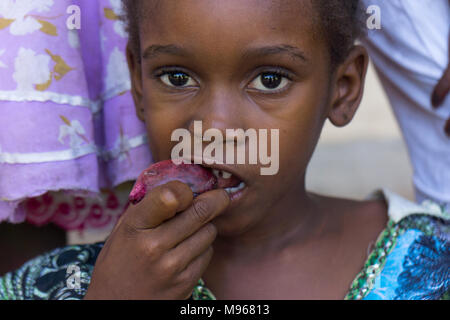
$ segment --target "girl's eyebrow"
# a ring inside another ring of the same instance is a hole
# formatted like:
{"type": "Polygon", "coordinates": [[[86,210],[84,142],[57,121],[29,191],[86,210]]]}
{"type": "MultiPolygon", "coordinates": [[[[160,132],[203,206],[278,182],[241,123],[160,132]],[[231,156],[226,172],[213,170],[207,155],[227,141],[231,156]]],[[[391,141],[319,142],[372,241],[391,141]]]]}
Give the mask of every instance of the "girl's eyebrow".
{"type": "MultiPolygon", "coordinates": [[[[308,60],[303,52],[297,47],[286,44],[282,44],[280,45],[266,46],[262,47],[252,48],[245,51],[243,55],[243,59],[248,59],[257,57],[273,55],[282,54],[288,54],[293,58],[298,60],[299,59],[303,62],[308,62],[308,60]]],[[[144,50],[143,55],[143,59],[150,59],[155,57],[161,54],[167,54],[179,56],[188,56],[188,51],[181,47],[174,44],[164,45],[160,45],[156,44],[148,47],[144,50]]]]}
{"type": "Polygon", "coordinates": [[[184,56],[188,55],[187,51],[183,48],[173,44],[168,44],[170,45],[152,45],[146,48],[143,53],[143,58],[146,59],[150,59],[155,57],[161,54],[167,54],[180,56],[184,56]]]}
{"type": "Polygon", "coordinates": [[[267,46],[249,49],[244,52],[244,58],[250,58],[261,56],[265,56],[281,54],[286,54],[290,55],[293,59],[299,59],[303,62],[308,62],[306,56],[303,51],[296,47],[287,44],[283,44],[279,45],[267,46]]]}

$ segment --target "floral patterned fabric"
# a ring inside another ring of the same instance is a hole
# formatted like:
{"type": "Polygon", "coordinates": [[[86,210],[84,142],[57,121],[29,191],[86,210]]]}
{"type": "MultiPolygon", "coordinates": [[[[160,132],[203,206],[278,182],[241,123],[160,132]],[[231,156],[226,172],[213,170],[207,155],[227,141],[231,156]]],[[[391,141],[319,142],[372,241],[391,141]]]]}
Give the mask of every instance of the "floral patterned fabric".
{"type": "MultiPolygon", "coordinates": [[[[450,283],[450,215],[437,205],[431,202],[426,202],[420,207],[384,189],[376,193],[376,197],[384,197],[388,204],[389,221],[385,230],[381,233],[362,270],[355,278],[345,298],[349,300],[360,299],[376,300],[383,299],[418,299],[422,300],[433,299],[449,299],[450,283]]],[[[0,299],[82,299],[87,291],[96,259],[104,243],[88,245],[70,246],[56,250],[32,260],[16,271],[7,274],[0,279],[0,299]],[[74,274],[73,266],[77,266],[78,285],[75,289],[71,284],[74,274]]],[[[201,278],[189,299],[196,300],[212,300],[216,298],[201,278]]]]}
{"type": "Polygon", "coordinates": [[[40,226],[52,223],[66,230],[76,230],[81,231],[91,229],[109,231],[116,223],[122,213],[126,210],[128,203],[128,196],[132,188],[132,184],[125,184],[113,189],[105,189],[98,197],[82,196],[75,196],[68,192],[48,192],[41,196],[27,199],[20,204],[20,208],[24,209],[26,213],[26,221],[34,225],[40,226]]]}
{"type": "Polygon", "coordinates": [[[126,203],[123,199],[126,192],[120,192],[114,188],[127,181],[135,180],[140,172],[152,162],[147,142],[145,126],[137,117],[130,92],[130,81],[125,55],[127,36],[119,17],[121,13],[120,0],[0,0],[0,221],[18,223],[27,220],[32,223],[39,224],[53,222],[68,230],[88,228],[112,227],[126,203]],[[112,193],[118,206],[107,206],[112,193]],[[77,30],[77,16],[82,19],[77,30]],[[89,222],[95,216],[96,223],[89,222]]]}

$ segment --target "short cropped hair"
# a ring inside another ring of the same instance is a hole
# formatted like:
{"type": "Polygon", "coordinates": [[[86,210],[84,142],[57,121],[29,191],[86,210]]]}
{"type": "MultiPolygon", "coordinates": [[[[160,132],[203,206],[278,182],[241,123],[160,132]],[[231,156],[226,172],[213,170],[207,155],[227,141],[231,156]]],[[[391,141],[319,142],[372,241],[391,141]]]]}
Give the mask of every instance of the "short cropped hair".
{"type": "MultiPolygon", "coordinates": [[[[330,62],[333,70],[338,65],[344,61],[355,42],[364,32],[364,13],[360,0],[311,0],[313,9],[317,10],[317,15],[319,23],[319,32],[324,35],[330,54],[330,62]]],[[[150,9],[142,7],[142,0],[122,0],[123,10],[124,13],[122,17],[129,35],[129,43],[132,51],[139,57],[140,50],[139,29],[139,25],[141,20],[146,18],[146,15],[150,9]]]]}

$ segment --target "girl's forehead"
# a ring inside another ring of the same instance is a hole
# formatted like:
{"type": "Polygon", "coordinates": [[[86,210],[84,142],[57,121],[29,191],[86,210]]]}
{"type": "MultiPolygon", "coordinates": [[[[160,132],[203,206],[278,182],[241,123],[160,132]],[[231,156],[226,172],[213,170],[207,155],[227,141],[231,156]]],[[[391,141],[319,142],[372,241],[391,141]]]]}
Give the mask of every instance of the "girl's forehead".
{"type": "Polygon", "coordinates": [[[316,32],[313,10],[310,0],[202,0],[164,1],[156,0],[146,6],[148,13],[140,24],[140,37],[142,45],[146,46],[146,42],[187,43],[194,41],[200,47],[203,43],[209,47],[211,41],[219,43],[234,43],[237,47],[250,42],[263,42],[278,39],[278,42],[300,42],[304,47],[313,40],[316,32]]]}
{"type": "MultiPolygon", "coordinates": [[[[251,31],[256,28],[261,32],[267,32],[267,29],[281,29],[287,31],[294,30],[299,31],[314,27],[314,11],[310,0],[225,0],[185,0],[181,1],[167,0],[154,0],[149,2],[144,1],[146,14],[140,26],[147,32],[174,32],[183,29],[205,28],[209,27],[238,29],[242,32],[251,31]]],[[[218,31],[210,28],[209,32],[218,31]]]]}
{"type": "Polygon", "coordinates": [[[185,0],[181,1],[177,0],[134,0],[137,1],[141,1],[140,9],[149,13],[156,12],[161,13],[165,9],[173,12],[174,9],[179,8],[184,10],[189,9],[192,11],[200,8],[204,8],[210,12],[210,10],[216,10],[226,9],[234,11],[238,11],[247,10],[255,12],[260,9],[272,13],[289,13],[295,11],[299,11],[312,10],[313,6],[312,2],[316,0],[235,0],[185,0]]]}

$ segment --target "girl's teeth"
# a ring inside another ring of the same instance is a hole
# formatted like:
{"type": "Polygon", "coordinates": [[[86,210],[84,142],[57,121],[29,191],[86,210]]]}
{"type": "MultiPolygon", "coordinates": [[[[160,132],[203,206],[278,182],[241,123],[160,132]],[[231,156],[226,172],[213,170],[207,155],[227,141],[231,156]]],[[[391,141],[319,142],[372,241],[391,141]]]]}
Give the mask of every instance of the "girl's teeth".
{"type": "Polygon", "coordinates": [[[216,169],[214,169],[212,170],[214,175],[218,178],[228,179],[231,178],[232,174],[228,172],[220,170],[220,171],[216,169]]]}
{"type": "Polygon", "coordinates": [[[236,187],[230,188],[225,188],[225,190],[228,194],[232,194],[237,192],[238,191],[242,190],[245,186],[245,184],[246,183],[242,182],[236,187]]]}
{"type": "Polygon", "coordinates": [[[230,173],[225,171],[221,171],[222,175],[222,178],[224,179],[228,179],[233,175],[230,173]]]}

